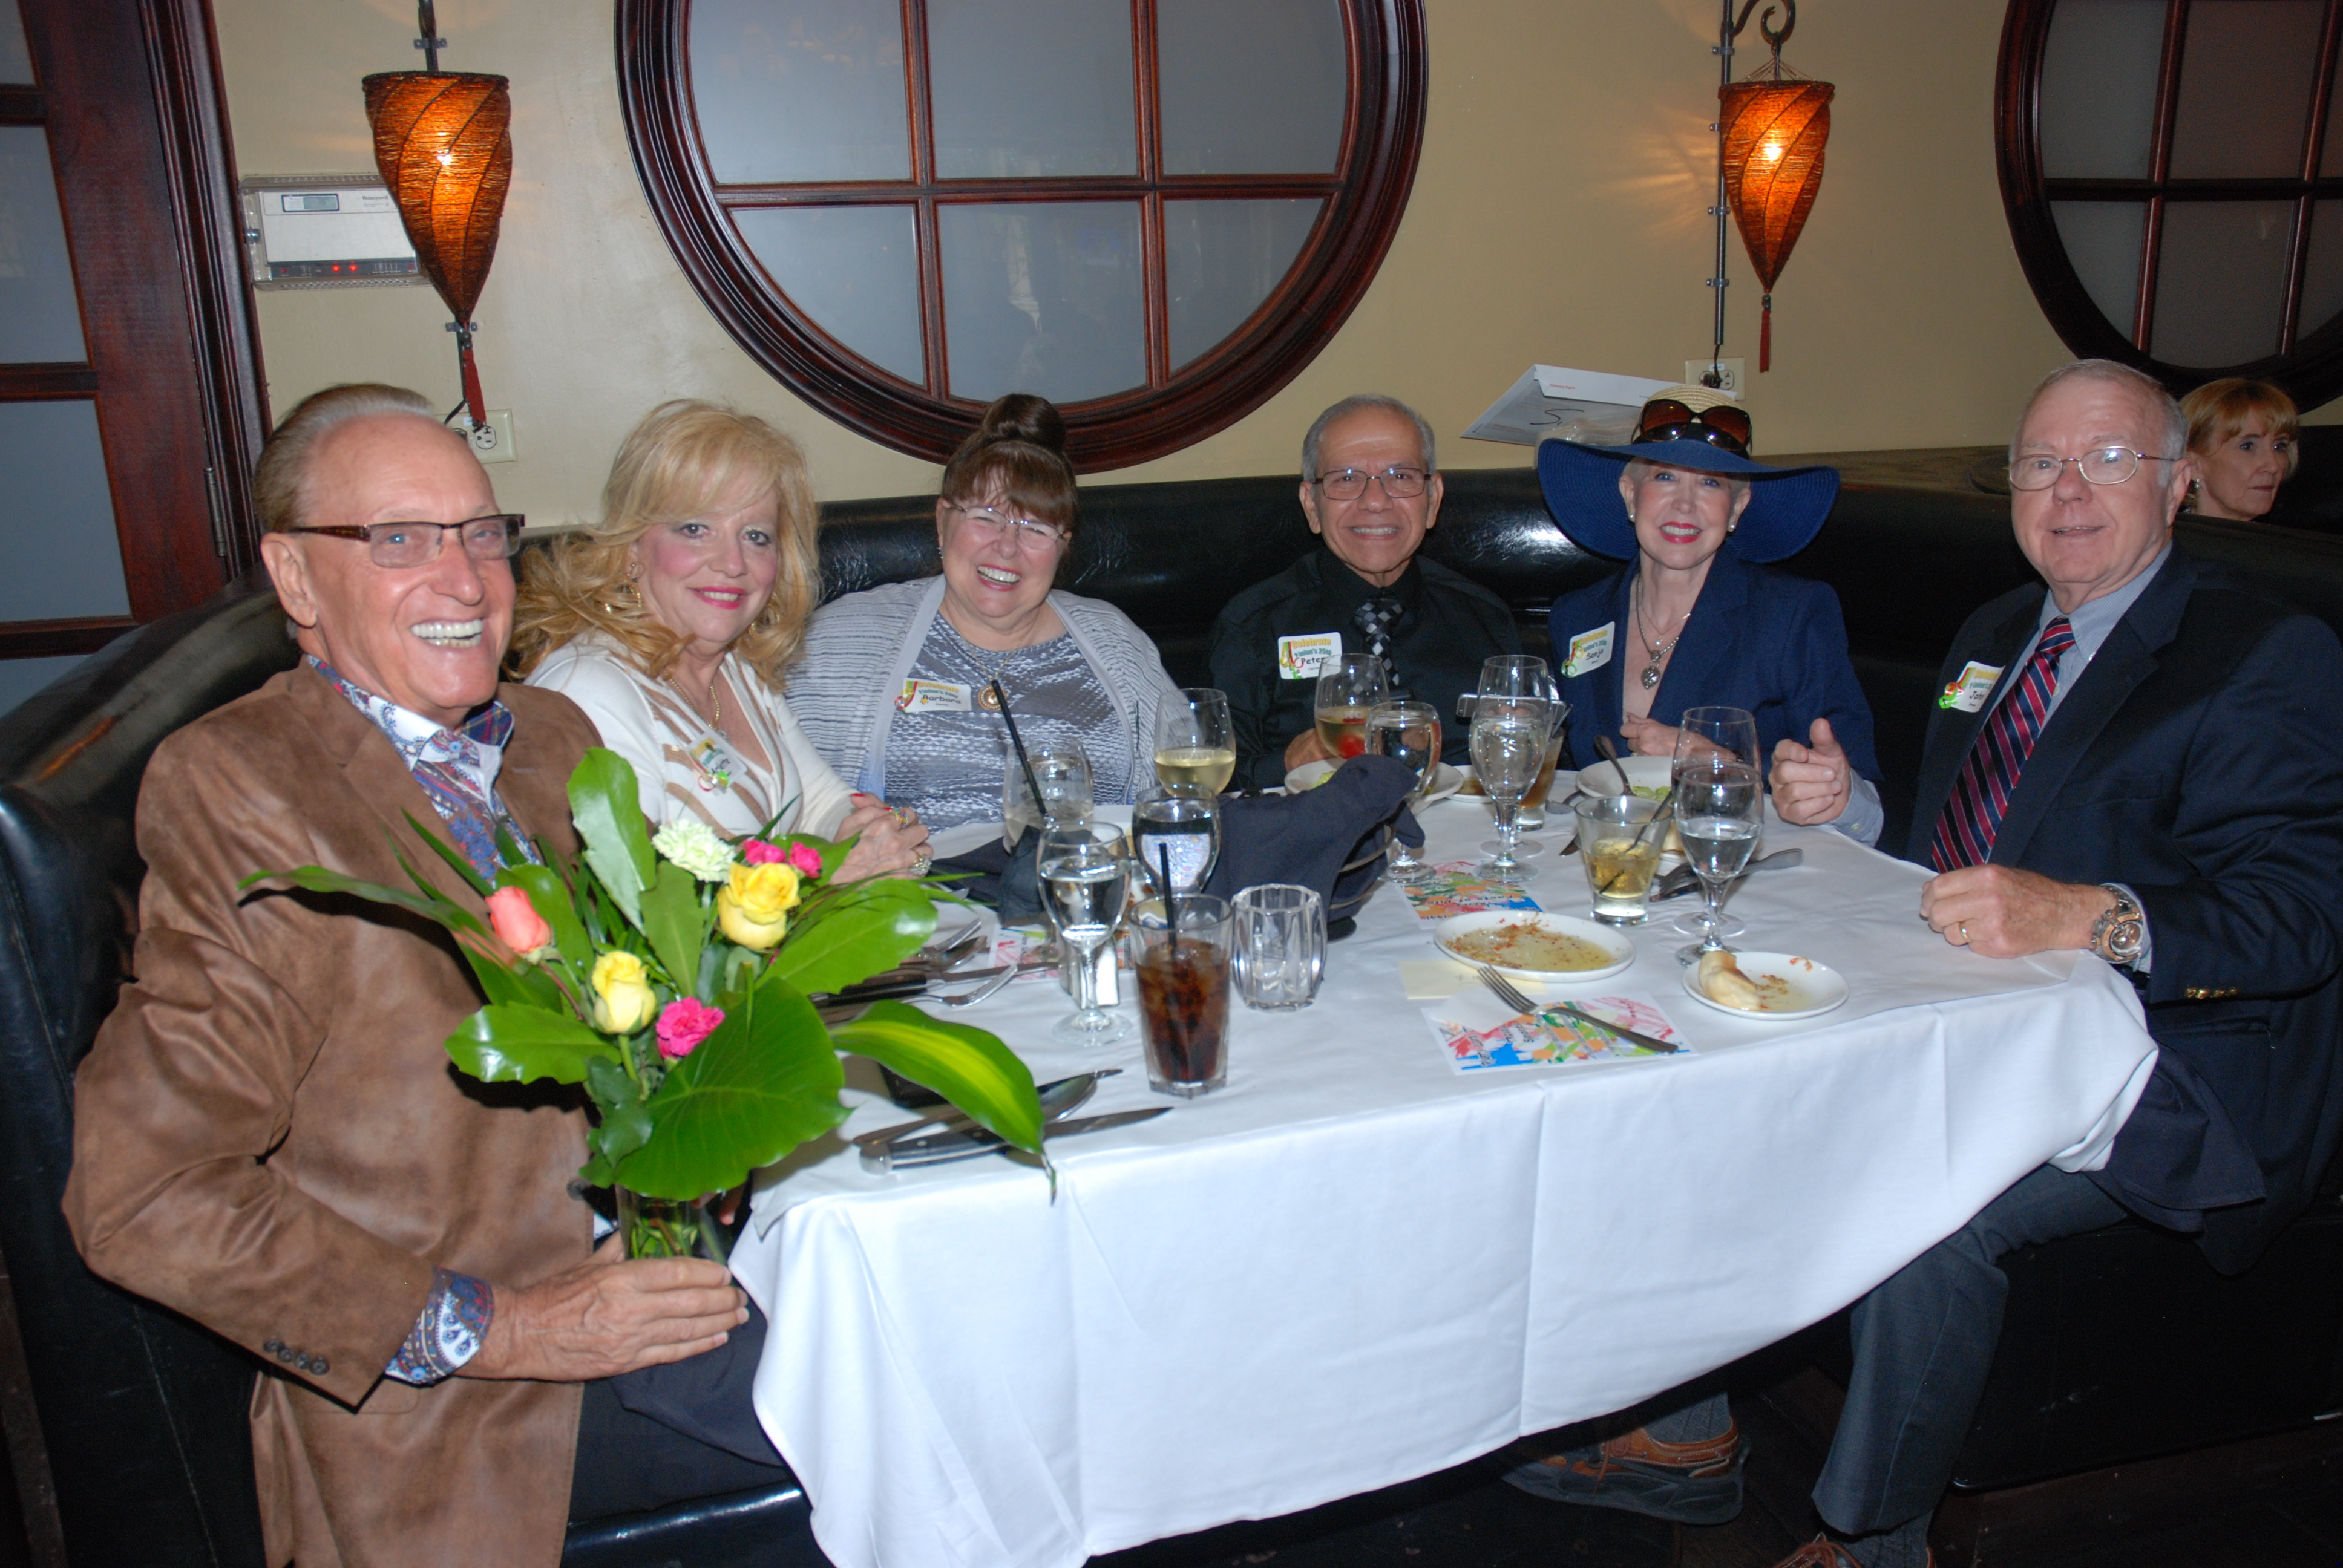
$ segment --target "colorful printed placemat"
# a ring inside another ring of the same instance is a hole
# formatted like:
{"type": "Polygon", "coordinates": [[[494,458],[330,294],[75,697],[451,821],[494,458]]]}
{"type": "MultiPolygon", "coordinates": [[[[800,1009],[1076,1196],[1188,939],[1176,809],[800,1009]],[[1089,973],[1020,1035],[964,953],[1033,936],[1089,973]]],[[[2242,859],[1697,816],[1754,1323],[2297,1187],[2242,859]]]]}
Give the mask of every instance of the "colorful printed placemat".
{"type": "MultiPolygon", "coordinates": [[[[1512,1014],[1487,993],[1461,992],[1448,1001],[1422,1010],[1448,1063],[1460,1074],[1513,1068],[1576,1066],[1591,1062],[1662,1059],[1667,1055],[1629,1042],[1552,1007],[1532,1015],[1512,1014]]],[[[1574,1004],[1591,1013],[1680,1046],[1680,1055],[1693,1050],[1652,997],[1640,992],[1571,998],[1574,1004]]]]}
{"type": "Polygon", "coordinates": [[[1418,881],[1400,884],[1413,912],[1422,920],[1435,920],[1493,910],[1537,910],[1541,908],[1524,889],[1488,880],[1478,874],[1473,861],[1457,861],[1433,865],[1430,875],[1418,881]]]}

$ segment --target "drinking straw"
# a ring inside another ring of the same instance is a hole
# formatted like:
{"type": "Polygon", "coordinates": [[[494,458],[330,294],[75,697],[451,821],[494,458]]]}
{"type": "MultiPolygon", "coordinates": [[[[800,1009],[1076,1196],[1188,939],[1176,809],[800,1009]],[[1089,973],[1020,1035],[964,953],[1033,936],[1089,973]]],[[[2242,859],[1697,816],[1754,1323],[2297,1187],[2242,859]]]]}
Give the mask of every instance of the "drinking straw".
{"type": "Polygon", "coordinates": [[[1028,755],[1021,738],[1004,690],[998,677],[993,677],[989,686],[999,705],[999,709],[1006,723],[1014,750],[1028,783],[1036,811],[1046,825],[1048,818],[1043,798],[1028,755]]]}
{"type": "Polygon", "coordinates": [[[1172,959],[1176,961],[1179,955],[1178,919],[1176,899],[1173,895],[1168,852],[1168,843],[1159,842],[1158,850],[1160,860],[1162,887],[1170,934],[1169,943],[1172,959]]]}

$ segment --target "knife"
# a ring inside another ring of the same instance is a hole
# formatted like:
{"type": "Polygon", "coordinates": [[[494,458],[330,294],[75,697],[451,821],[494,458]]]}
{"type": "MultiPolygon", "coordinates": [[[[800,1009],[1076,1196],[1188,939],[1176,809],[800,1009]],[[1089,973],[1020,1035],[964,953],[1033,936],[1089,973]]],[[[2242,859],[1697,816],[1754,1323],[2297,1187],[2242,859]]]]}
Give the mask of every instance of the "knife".
{"type": "Polygon", "coordinates": [[[1660,1053],[1677,1053],[1680,1049],[1679,1045],[1650,1036],[1586,1011],[1566,1001],[1554,1000],[1544,1004],[1544,1010],[1559,1010],[1637,1045],[1660,1053]]]}
{"type": "MultiPolygon", "coordinates": [[[[1120,1074],[1121,1068],[1086,1072],[1039,1086],[1036,1092],[1044,1122],[1054,1121],[1071,1113],[1087,1101],[1101,1078],[1120,1074]]],[[[850,1141],[859,1148],[866,1151],[931,1126],[940,1131],[956,1131],[975,1124],[969,1115],[947,1105],[932,1115],[857,1136],[850,1141]]]]}
{"type": "MultiPolygon", "coordinates": [[[[883,1172],[971,1158],[1008,1148],[1007,1142],[990,1131],[972,1127],[963,1131],[941,1133],[865,1150],[861,1159],[866,1169],[883,1172]]],[[[1109,1113],[1058,1123],[1050,1129],[1050,1141],[1147,1121],[1170,1111],[1171,1106],[1159,1106],[1109,1113]]]]}
{"type": "MultiPolygon", "coordinates": [[[[1661,901],[1681,896],[1699,886],[1697,875],[1688,864],[1668,873],[1655,884],[1648,901],[1661,901]]],[[[1803,860],[1803,849],[1793,848],[1758,858],[1745,868],[1742,876],[1746,876],[1762,869],[1783,869],[1799,866],[1803,860]]]]}

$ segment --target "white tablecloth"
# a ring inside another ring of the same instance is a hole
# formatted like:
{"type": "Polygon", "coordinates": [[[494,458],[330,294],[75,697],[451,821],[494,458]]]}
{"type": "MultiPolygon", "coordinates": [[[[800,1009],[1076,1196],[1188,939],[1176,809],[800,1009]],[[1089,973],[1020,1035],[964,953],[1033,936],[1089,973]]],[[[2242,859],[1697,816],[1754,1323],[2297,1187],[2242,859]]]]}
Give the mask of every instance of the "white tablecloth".
{"type": "MultiPolygon", "coordinates": [[[[1079,1564],[1087,1555],[1242,1518],[1273,1516],[1431,1473],[1541,1430],[1622,1408],[1781,1338],[1855,1300],[2046,1159],[2087,1163],[2128,1112],[2155,1055],[2129,985],[2088,955],[1999,963],[1947,946],[1916,918],[1921,872],[1829,833],[1770,823],[1764,848],[1804,847],[1804,867],[1751,877],[1733,897],[1746,949],[1797,951],[1839,969],[1854,990],[1847,1007],[1807,1024],[1739,1021],[1684,997],[1664,917],[1639,934],[1637,963],[1594,990],[1643,991],[1663,1006],[1696,1052],[1642,1060],[1457,1075],[1398,980],[1397,963],[1435,953],[1397,889],[1378,890],[1355,937],[1332,948],[1321,1000],[1294,1015],[1234,1010],[1228,1089],[1141,1125],[1056,1144],[1057,1201],[1038,1169],[1000,1157],[875,1178],[835,1139],[808,1147],[760,1191],[733,1268],[773,1321],[755,1392],[759,1414],[813,1498],[816,1535],[841,1568],[1079,1564]]],[[[960,1017],[997,1030],[1041,1079],[1120,1064],[1083,1113],[1152,1104],[1136,1044],[1082,1056],[1047,1040],[1067,1000],[1052,985],[1023,981],[960,1017]]],[[[1426,811],[1433,858],[1463,858],[1487,829],[1484,806],[1463,799],[1426,811]]],[[[1585,912],[1580,861],[1545,857],[1530,891],[1554,911],[1585,912]]],[[[844,1134],[903,1120],[873,1096],[844,1134]]]]}

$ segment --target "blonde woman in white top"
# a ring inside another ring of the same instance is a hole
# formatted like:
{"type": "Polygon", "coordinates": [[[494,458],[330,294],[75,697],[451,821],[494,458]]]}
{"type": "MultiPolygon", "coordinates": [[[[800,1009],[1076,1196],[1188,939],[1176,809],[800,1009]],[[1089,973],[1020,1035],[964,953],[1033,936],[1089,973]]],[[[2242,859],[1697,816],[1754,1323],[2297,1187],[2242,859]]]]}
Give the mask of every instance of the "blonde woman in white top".
{"type": "Polygon", "coordinates": [[[516,611],[512,661],[531,684],[567,694],[594,720],[606,745],[635,767],[644,811],[655,824],[689,817],[735,839],[766,827],[860,840],[840,873],[843,879],[928,869],[927,833],[915,814],[850,790],[814,750],[783,698],[781,671],[800,649],[806,620],[820,594],[814,502],[799,448],[763,421],[703,402],[679,399],[653,410],[623,442],[606,487],[601,521],[558,541],[527,568],[516,611]]]}

